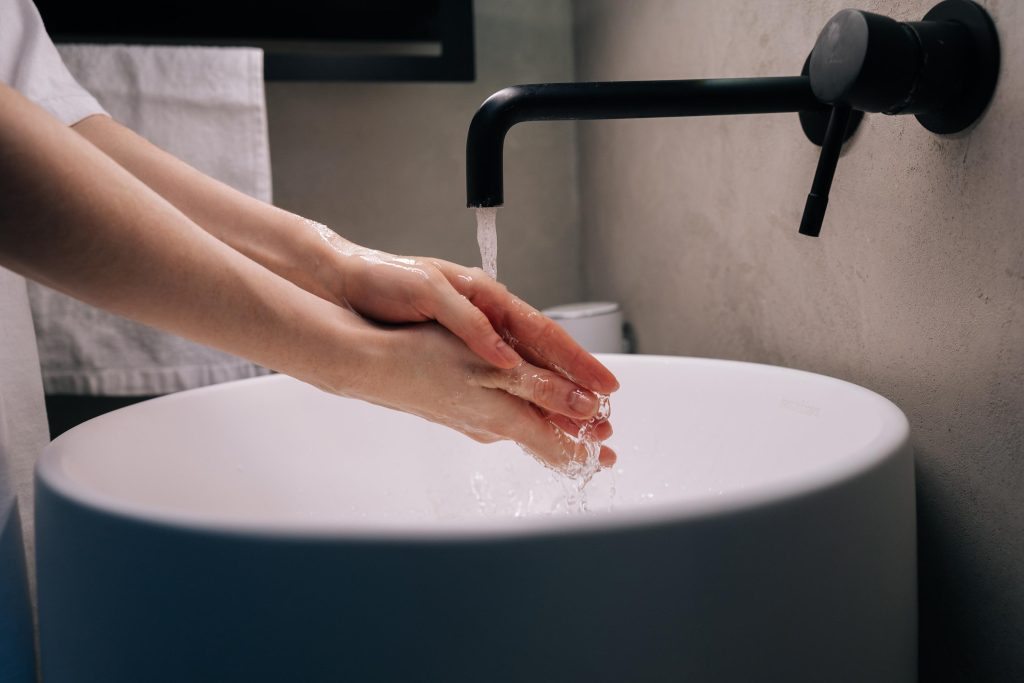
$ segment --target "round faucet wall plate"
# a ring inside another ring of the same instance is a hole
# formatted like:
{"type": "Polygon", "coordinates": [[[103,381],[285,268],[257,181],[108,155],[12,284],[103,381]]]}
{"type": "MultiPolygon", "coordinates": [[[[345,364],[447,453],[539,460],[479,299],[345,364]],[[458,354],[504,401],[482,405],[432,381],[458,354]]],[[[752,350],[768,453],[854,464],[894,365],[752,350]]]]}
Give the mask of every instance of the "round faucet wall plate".
{"type": "Polygon", "coordinates": [[[989,14],[980,5],[970,0],[944,0],[926,14],[922,21],[946,21],[957,22],[967,28],[975,48],[975,60],[964,92],[951,105],[936,113],[916,115],[919,122],[929,131],[939,134],[950,134],[965,130],[981,116],[991,99],[995,88],[1000,66],[1000,51],[998,37],[994,23],[989,14]]]}

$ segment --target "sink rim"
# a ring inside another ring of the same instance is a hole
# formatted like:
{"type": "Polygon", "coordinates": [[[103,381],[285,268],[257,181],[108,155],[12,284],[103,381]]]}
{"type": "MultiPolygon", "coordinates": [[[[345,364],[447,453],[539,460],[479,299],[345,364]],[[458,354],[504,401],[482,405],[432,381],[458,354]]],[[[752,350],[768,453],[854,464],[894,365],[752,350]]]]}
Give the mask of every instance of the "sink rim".
{"type": "Polygon", "coordinates": [[[180,392],[129,406],[86,422],[61,435],[45,448],[36,465],[36,489],[41,493],[44,488],[91,513],[114,517],[132,523],[149,525],[186,532],[265,540],[378,542],[383,543],[408,542],[414,543],[512,540],[517,538],[615,532],[638,528],[702,521],[748,512],[809,496],[857,479],[887,459],[910,453],[908,420],[901,409],[882,395],[856,384],[822,374],[787,367],[743,361],[683,356],[626,354],[597,354],[598,358],[618,364],[658,363],[693,365],[714,365],[812,377],[867,395],[876,404],[882,423],[879,432],[853,456],[834,461],[806,475],[763,484],[753,489],[733,490],[713,497],[653,502],[642,506],[613,510],[593,510],[585,514],[529,515],[522,517],[481,517],[432,520],[428,528],[408,528],[404,522],[389,523],[364,520],[333,523],[283,521],[272,524],[239,520],[210,520],[206,514],[154,509],[91,490],[75,482],[61,467],[66,442],[73,440],[76,432],[113,414],[141,409],[149,403],[187,400],[197,392],[206,394],[236,390],[240,383],[298,382],[283,374],[244,379],[180,392]]]}

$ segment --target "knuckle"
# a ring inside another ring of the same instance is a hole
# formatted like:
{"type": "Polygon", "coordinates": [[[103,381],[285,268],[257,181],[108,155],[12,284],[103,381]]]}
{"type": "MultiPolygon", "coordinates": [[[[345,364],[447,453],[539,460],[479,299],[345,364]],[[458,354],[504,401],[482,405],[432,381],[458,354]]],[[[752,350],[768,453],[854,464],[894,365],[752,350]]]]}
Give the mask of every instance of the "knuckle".
{"type": "Polygon", "coordinates": [[[419,311],[432,309],[437,300],[437,293],[435,288],[428,286],[424,287],[413,287],[406,290],[406,294],[409,305],[419,311]]]}
{"type": "Polygon", "coordinates": [[[443,301],[450,291],[450,285],[442,278],[428,276],[424,282],[424,286],[418,288],[424,296],[432,301],[437,302],[443,301]]]}
{"type": "Polygon", "coordinates": [[[489,277],[484,270],[480,267],[472,267],[468,269],[469,276],[475,281],[489,279],[489,277]]]}
{"type": "Polygon", "coordinates": [[[542,377],[535,377],[533,381],[532,392],[533,402],[542,406],[551,406],[556,397],[556,389],[553,382],[550,379],[542,377]]]}
{"type": "Polygon", "coordinates": [[[436,267],[428,267],[423,269],[424,276],[423,279],[428,286],[438,291],[442,291],[448,288],[449,284],[447,280],[440,271],[437,270],[436,267]]]}

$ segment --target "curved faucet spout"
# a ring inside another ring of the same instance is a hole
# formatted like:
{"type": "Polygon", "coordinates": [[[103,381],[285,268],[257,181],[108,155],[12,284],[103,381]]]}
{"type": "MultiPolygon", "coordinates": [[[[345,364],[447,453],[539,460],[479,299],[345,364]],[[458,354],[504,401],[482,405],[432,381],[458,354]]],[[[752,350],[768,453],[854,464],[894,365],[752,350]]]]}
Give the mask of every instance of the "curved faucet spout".
{"type": "Polygon", "coordinates": [[[612,119],[752,114],[811,111],[828,109],[814,96],[808,76],[658,81],[592,82],[520,85],[506,88],[489,97],[475,114],[469,129],[467,144],[467,205],[471,207],[500,206],[503,202],[502,158],[505,135],[512,126],[523,121],[612,119]]]}

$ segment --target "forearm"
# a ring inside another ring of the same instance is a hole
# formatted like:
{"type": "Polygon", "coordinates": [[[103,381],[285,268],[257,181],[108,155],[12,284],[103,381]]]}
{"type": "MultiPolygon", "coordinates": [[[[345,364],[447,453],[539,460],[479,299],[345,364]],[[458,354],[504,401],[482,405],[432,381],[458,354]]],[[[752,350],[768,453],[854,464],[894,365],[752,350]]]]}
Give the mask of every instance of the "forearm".
{"type": "Polygon", "coordinates": [[[374,346],[365,339],[376,332],[356,316],[302,290],[236,252],[195,225],[189,218],[85,140],[4,85],[0,87],[0,265],[108,310],[239,355],[329,389],[348,393],[344,381],[359,395],[358,379],[374,346]]]}
{"type": "MultiPolygon", "coordinates": [[[[248,196],[196,170],[109,118],[95,115],[74,126],[75,131],[215,237],[288,280],[332,303],[343,303],[370,319],[387,323],[417,322],[435,319],[459,336],[481,357],[499,367],[511,367],[522,360],[500,337],[501,333],[517,337],[522,344],[530,344],[532,335],[555,340],[554,346],[561,348],[561,364],[585,382],[594,374],[574,365],[573,358],[588,359],[565,335],[530,322],[528,329],[507,319],[510,306],[516,310],[512,314],[529,322],[537,312],[512,298],[504,288],[460,266],[431,259],[401,257],[364,249],[318,224],[248,196]],[[496,329],[483,312],[488,311],[500,326],[496,329]]],[[[599,381],[588,386],[607,389],[611,384],[599,381]]],[[[534,361],[543,362],[543,352],[534,355],[534,361]]]]}
{"type": "Polygon", "coordinates": [[[286,279],[327,300],[337,303],[337,289],[325,283],[324,262],[337,257],[324,243],[313,225],[306,219],[251,197],[200,172],[108,117],[88,117],[73,129],[212,235],[286,279]]]}

